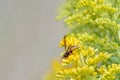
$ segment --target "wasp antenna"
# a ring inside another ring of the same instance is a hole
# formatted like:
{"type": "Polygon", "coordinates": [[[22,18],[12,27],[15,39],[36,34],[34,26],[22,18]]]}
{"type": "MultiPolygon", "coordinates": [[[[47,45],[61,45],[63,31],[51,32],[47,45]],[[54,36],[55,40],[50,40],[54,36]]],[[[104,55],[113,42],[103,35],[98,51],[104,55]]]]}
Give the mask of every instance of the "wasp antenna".
{"type": "Polygon", "coordinates": [[[64,35],[64,46],[66,52],[66,35],[64,35]]]}

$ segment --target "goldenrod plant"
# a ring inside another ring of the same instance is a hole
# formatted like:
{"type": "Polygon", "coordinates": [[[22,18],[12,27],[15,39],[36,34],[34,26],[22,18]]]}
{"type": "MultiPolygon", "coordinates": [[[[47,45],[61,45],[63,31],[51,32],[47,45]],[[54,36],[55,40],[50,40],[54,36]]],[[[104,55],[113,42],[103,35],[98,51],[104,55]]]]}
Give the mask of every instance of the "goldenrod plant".
{"type": "Polygon", "coordinates": [[[65,51],[62,52],[61,59],[59,65],[56,70],[56,75],[53,76],[56,77],[56,80],[120,80],[120,0],[66,0],[60,9],[60,13],[57,17],[57,21],[63,19],[67,27],[70,31],[60,40],[60,42],[59,46],[65,48],[65,51]]]}

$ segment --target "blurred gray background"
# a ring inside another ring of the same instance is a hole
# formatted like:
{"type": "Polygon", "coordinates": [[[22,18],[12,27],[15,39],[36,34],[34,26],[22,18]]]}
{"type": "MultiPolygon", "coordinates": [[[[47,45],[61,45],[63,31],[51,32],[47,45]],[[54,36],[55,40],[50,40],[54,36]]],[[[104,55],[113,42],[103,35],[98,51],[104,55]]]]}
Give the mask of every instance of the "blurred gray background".
{"type": "Polygon", "coordinates": [[[50,66],[51,62],[51,60],[60,55],[60,52],[63,50],[58,47],[59,40],[63,37],[63,36],[67,30],[63,27],[63,25],[62,21],[58,22],[54,19],[57,15],[57,10],[60,5],[65,1],[63,0],[0,0],[0,80],[41,80],[43,79],[43,75],[46,73],[50,66]]]}

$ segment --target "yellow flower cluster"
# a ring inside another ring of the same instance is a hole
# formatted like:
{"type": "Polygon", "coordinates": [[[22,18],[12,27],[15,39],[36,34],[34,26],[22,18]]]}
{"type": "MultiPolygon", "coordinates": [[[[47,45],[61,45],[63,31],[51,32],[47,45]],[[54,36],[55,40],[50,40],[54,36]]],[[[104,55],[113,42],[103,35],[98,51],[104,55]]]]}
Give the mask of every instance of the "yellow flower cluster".
{"type": "Polygon", "coordinates": [[[111,57],[111,54],[106,53],[102,52],[99,52],[99,50],[96,50],[92,47],[87,47],[81,43],[80,42],[80,41],[77,36],[76,38],[75,35],[71,34],[73,35],[67,35],[65,38],[67,39],[62,39],[60,43],[61,46],[65,46],[64,44],[64,40],[66,40],[66,42],[67,46],[71,45],[78,46],[78,44],[80,48],[76,49],[72,51],[72,55],[71,53],[68,57],[62,59],[61,63],[62,65],[62,66],[58,71],[56,76],[58,77],[58,80],[87,80],[112,80],[116,79],[117,74],[120,73],[120,65],[116,64],[111,64],[113,65],[107,64],[108,59],[111,57]],[[77,43],[73,42],[76,41],[77,41],[77,43]],[[68,40],[68,44],[67,42],[68,40]]]}
{"type": "Polygon", "coordinates": [[[97,67],[97,64],[101,62],[104,62],[112,55],[104,53],[99,53],[99,54],[92,58],[89,58],[88,60],[88,64],[91,65],[96,65],[97,67]]]}
{"type": "Polygon", "coordinates": [[[99,63],[106,62],[109,57],[110,59],[111,54],[103,53],[102,52],[98,53],[96,49],[95,51],[94,49],[90,47],[86,49],[85,50],[83,46],[81,50],[81,48],[77,50],[74,50],[71,55],[70,54],[67,58],[63,59],[62,60],[62,65],[67,65],[71,63],[71,64],[83,66],[81,65],[87,65],[98,66],[99,63]]]}
{"type": "Polygon", "coordinates": [[[63,47],[65,47],[65,51],[63,53],[61,61],[61,66],[58,70],[57,74],[58,80],[119,80],[120,78],[120,57],[119,53],[120,49],[120,41],[118,32],[120,29],[120,18],[119,20],[120,12],[120,1],[118,0],[71,0],[67,0],[66,3],[68,3],[67,7],[64,7],[63,13],[64,11],[65,16],[64,18],[65,20],[66,25],[67,24],[69,28],[73,27],[70,33],[71,34],[65,35],[65,36],[60,42],[60,46],[63,47]],[[66,13],[67,11],[67,14],[65,14],[66,13]]]}
{"type": "MultiPolygon", "coordinates": [[[[117,75],[115,74],[120,74],[120,64],[113,64],[111,65],[107,66],[109,67],[101,66],[98,70],[98,72],[101,76],[102,74],[102,76],[101,80],[116,80],[117,75]]],[[[119,79],[118,78],[118,80],[119,80],[119,79]]]]}
{"type": "Polygon", "coordinates": [[[76,6],[76,10],[78,11],[80,9],[85,7],[87,8],[91,7],[89,8],[94,7],[95,7],[97,3],[95,1],[91,0],[79,0],[76,6]]]}
{"type": "Polygon", "coordinates": [[[94,21],[95,19],[101,17],[99,18],[104,17],[108,17],[109,19],[109,14],[113,15],[113,13],[114,13],[118,10],[116,8],[112,7],[112,4],[108,4],[104,3],[104,0],[78,0],[78,2],[76,1],[77,2],[75,6],[76,8],[73,14],[72,12],[72,15],[68,16],[66,20],[65,21],[69,27],[70,27],[74,26],[72,25],[76,23],[81,24],[86,24],[90,22],[91,23],[95,24],[94,21]]]}
{"type": "Polygon", "coordinates": [[[65,35],[63,39],[60,41],[60,45],[59,46],[61,47],[66,46],[66,47],[71,45],[74,46],[78,46],[80,43],[80,41],[76,38],[74,34],[70,34],[72,35],[67,36],[69,35],[65,35]]]}
{"type": "Polygon", "coordinates": [[[110,19],[106,18],[98,18],[95,20],[95,24],[99,26],[97,27],[104,30],[104,28],[110,29],[115,31],[113,32],[118,32],[116,31],[120,29],[120,25],[115,22],[116,21],[111,21],[110,19]]]}
{"type": "Polygon", "coordinates": [[[73,22],[74,23],[81,24],[85,23],[86,25],[89,21],[90,23],[91,18],[90,20],[91,16],[92,15],[87,14],[86,16],[82,16],[85,14],[85,10],[83,15],[82,15],[78,13],[77,13],[73,15],[68,17],[65,21],[67,23],[68,27],[72,27],[73,22]]]}
{"type": "Polygon", "coordinates": [[[86,57],[82,55],[83,51],[84,50],[81,50],[76,53],[71,54],[68,58],[62,60],[62,64],[64,64],[62,68],[60,68],[56,76],[60,79],[59,80],[69,79],[72,80],[92,80],[96,79],[97,80],[97,78],[103,80],[108,80],[112,79],[112,80],[116,79],[117,74],[120,73],[120,65],[114,64],[108,66],[108,67],[102,64],[103,60],[105,63],[110,56],[110,54],[103,53],[99,53],[97,56],[97,54],[93,54],[95,52],[93,49],[88,50],[90,49],[86,50],[91,54],[91,51],[89,50],[93,50],[92,53],[93,55],[91,56],[93,57],[90,57],[86,56],[86,57]],[[78,54],[77,56],[75,55],[78,54]],[[92,63],[91,61],[92,58],[92,63]],[[98,64],[99,63],[101,64],[98,64]],[[97,77],[98,76],[100,77],[97,77]]]}
{"type": "Polygon", "coordinates": [[[63,79],[68,80],[66,79],[73,80],[89,80],[94,78],[97,74],[95,71],[96,70],[92,67],[86,66],[81,67],[83,68],[77,67],[67,68],[60,70],[56,76],[60,78],[61,80],[65,80],[63,79]],[[94,77],[93,78],[93,76],[94,76],[94,77]]]}
{"type": "Polygon", "coordinates": [[[103,52],[105,52],[112,53],[110,52],[115,53],[112,51],[116,51],[120,49],[120,48],[117,43],[113,42],[109,42],[107,37],[103,38],[98,38],[98,37],[94,35],[90,35],[87,33],[81,34],[80,33],[76,34],[76,35],[81,42],[82,43],[84,43],[84,45],[89,46],[96,47],[96,49],[98,49],[103,52]],[[101,46],[102,46],[102,47],[101,48],[101,46]]]}

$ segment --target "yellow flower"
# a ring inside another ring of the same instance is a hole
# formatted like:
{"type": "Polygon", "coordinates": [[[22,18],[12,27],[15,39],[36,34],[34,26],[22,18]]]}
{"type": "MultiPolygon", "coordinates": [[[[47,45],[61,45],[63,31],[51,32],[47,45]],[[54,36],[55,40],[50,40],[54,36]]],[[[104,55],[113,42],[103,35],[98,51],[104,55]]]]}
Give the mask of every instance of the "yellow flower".
{"type": "Polygon", "coordinates": [[[66,35],[60,42],[60,46],[66,46],[64,45],[69,46],[71,45],[72,46],[78,46],[80,43],[80,41],[76,38],[74,34],[70,34],[72,35],[66,35]]]}
{"type": "Polygon", "coordinates": [[[95,56],[94,54],[94,57],[90,57],[88,60],[88,64],[91,65],[97,66],[99,64],[97,63],[105,62],[111,55],[112,54],[103,53],[99,53],[99,54],[95,56]]]}
{"type": "Polygon", "coordinates": [[[91,58],[89,58],[88,63],[89,65],[93,65],[97,63],[96,62],[95,59],[91,58]]]}
{"type": "Polygon", "coordinates": [[[83,50],[85,49],[81,50],[81,52],[83,55],[84,56],[89,57],[95,55],[95,54],[97,50],[95,50],[91,47],[90,47],[86,50],[87,49],[83,50]]]}
{"type": "Polygon", "coordinates": [[[111,55],[112,54],[102,53],[103,52],[99,53],[98,57],[99,57],[101,61],[106,61],[111,55]]]}
{"type": "Polygon", "coordinates": [[[105,66],[101,66],[98,70],[99,74],[104,74],[107,70],[105,66]]]}

